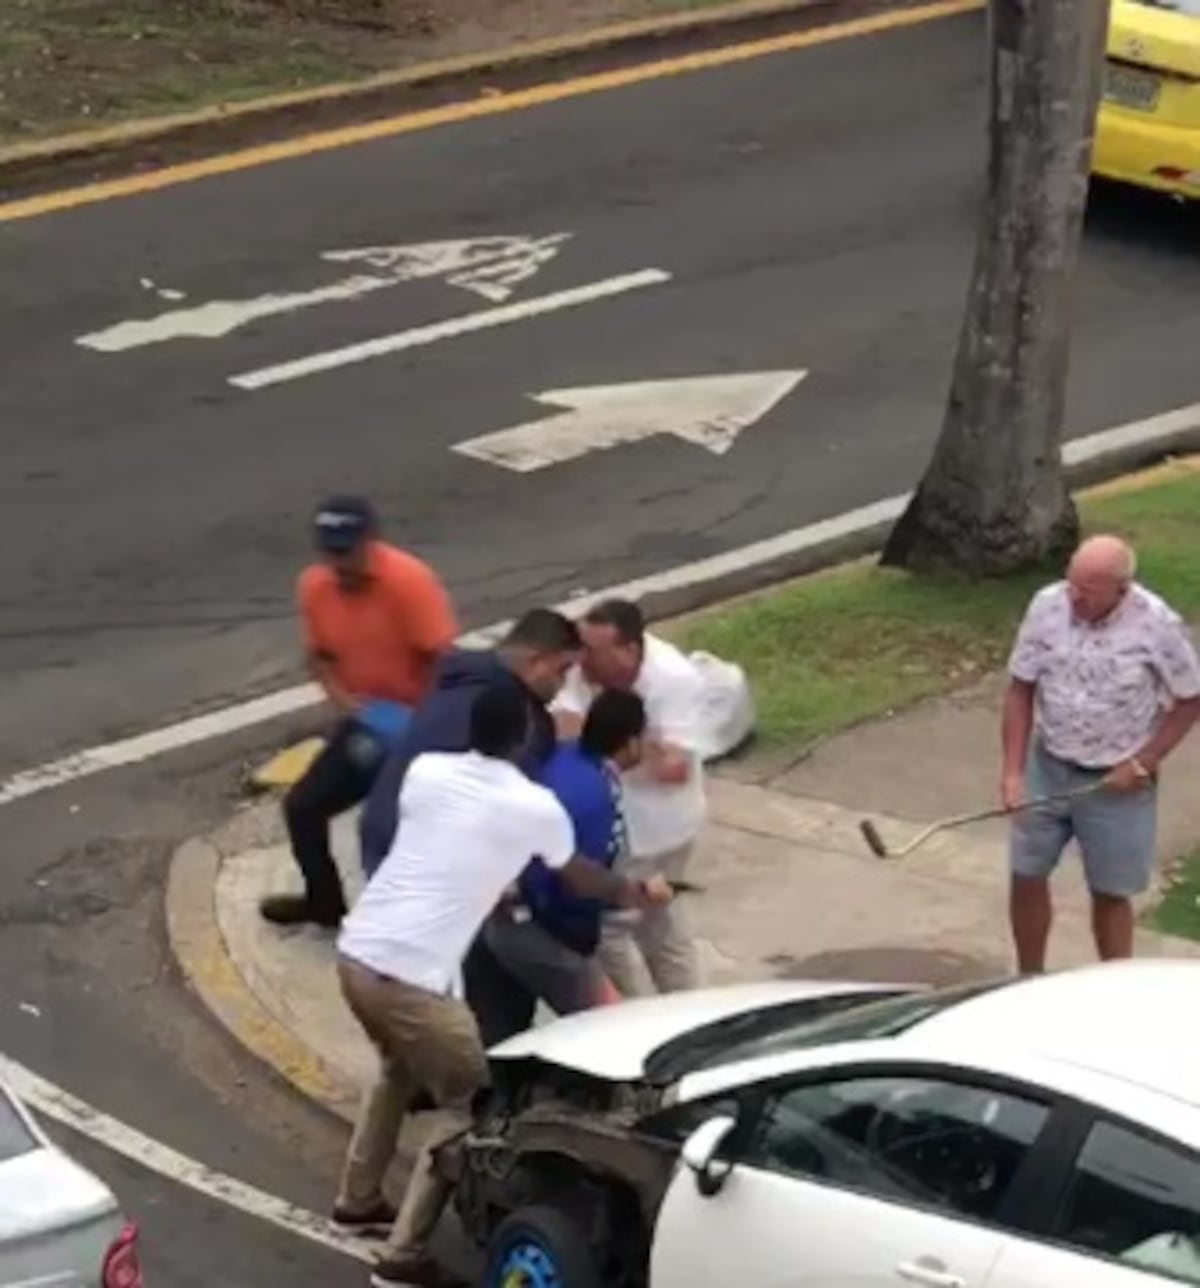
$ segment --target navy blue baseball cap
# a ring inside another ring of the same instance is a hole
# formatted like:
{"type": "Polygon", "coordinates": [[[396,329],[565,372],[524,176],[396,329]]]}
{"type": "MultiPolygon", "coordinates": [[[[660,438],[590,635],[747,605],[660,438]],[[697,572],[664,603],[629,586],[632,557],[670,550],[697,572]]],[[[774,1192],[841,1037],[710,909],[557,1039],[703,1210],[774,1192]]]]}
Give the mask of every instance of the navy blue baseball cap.
{"type": "Polygon", "coordinates": [[[374,535],[376,528],[376,518],[370,503],[363,498],[351,496],[339,496],[328,499],[319,509],[314,518],[315,541],[318,549],[329,554],[346,554],[374,535]]]}

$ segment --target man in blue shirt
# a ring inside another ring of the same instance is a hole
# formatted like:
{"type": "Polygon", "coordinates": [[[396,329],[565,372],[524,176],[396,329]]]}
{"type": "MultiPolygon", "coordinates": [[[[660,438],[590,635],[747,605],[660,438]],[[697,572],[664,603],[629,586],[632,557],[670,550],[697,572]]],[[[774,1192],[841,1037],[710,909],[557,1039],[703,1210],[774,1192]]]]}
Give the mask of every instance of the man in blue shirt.
{"type": "MultiPolygon", "coordinates": [[[[508,976],[526,991],[526,1014],[510,1013],[508,1028],[514,1033],[530,1026],[539,999],[561,1016],[600,1004],[605,996],[605,977],[595,957],[605,905],[569,893],[560,876],[535,859],[520,877],[517,888],[485,925],[483,943],[508,976]]],[[[561,743],[536,779],[555,795],[570,817],[574,830],[576,854],[611,868],[626,848],[618,774],[639,764],[647,716],[641,698],[632,692],[611,690],[600,694],[590,708],[578,741],[561,743]]],[[[494,1043],[511,1034],[493,1032],[489,1036],[494,1043]]]]}

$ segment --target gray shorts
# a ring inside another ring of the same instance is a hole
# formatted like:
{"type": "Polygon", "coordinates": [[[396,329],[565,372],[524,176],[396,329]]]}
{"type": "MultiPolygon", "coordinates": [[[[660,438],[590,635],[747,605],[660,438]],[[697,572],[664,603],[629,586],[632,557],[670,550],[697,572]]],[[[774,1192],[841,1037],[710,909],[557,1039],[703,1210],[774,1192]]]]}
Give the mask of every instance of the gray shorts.
{"type": "MultiPolygon", "coordinates": [[[[1101,792],[1075,801],[1033,809],[1014,816],[1010,848],[1011,868],[1016,876],[1043,878],[1052,875],[1068,843],[1075,838],[1081,850],[1088,887],[1095,894],[1129,898],[1142,893],[1150,886],[1156,847],[1157,790],[1152,784],[1134,793],[1101,792]]],[[[1054,757],[1035,741],[1027,770],[1026,791],[1030,797],[1070,792],[1096,782],[1107,771],[1086,769],[1054,757]]]]}
{"type": "Polygon", "coordinates": [[[544,1003],[558,1015],[566,1015],[589,1009],[599,1002],[604,982],[603,972],[594,958],[583,956],[563,944],[536,922],[498,910],[486,923],[483,931],[485,944],[503,968],[534,998],[544,1003]]]}

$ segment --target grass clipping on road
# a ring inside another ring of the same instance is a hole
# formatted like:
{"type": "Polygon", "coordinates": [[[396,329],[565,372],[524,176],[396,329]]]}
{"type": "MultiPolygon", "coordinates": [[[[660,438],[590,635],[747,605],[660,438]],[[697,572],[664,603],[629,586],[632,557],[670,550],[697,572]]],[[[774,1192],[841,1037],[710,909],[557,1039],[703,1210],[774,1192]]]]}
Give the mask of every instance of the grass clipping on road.
{"type": "MultiPolygon", "coordinates": [[[[759,708],[758,749],[801,748],[849,726],[963,686],[1005,664],[1018,623],[1032,593],[1048,579],[1044,573],[996,581],[915,577],[871,563],[857,563],[813,575],[683,623],[679,636],[685,648],[705,650],[745,667],[759,708]]],[[[1188,620],[1200,619],[1200,474],[1194,461],[1185,461],[1079,498],[1085,531],[1112,531],[1132,540],[1139,553],[1139,580],[1165,597],[1188,620]]]]}
{"type": "Polygon", "coordinates": [[[425,61],[481,53],[501,46],[562,35],[626,19],[701,8],[715,0],[571,0],[570,4],[541,0],[0,0],[0,146],[95,127],[131,118],[162,115],[356,79],[425,61]]]}

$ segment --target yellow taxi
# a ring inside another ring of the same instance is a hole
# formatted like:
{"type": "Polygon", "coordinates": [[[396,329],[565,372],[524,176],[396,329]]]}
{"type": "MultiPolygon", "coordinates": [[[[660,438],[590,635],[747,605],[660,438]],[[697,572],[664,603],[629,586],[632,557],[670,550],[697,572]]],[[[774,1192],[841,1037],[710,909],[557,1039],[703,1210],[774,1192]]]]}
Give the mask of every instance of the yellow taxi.
{"type": "Polygon", "coordinates": [[[1107,49],[1106,80],[1098,124],[1093,169],[1099,176],[1200,201],[1200,0],[1113,0],[1107,49]]]}

